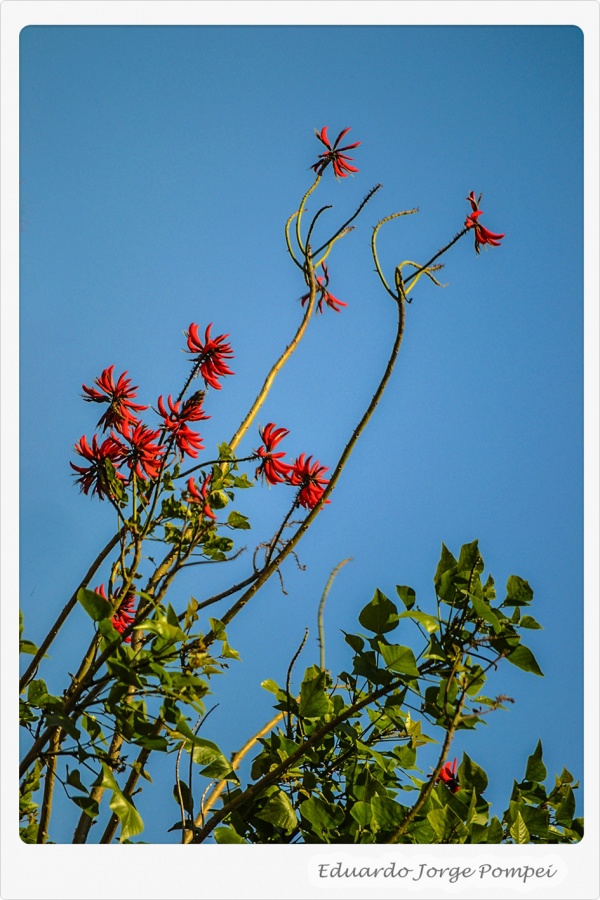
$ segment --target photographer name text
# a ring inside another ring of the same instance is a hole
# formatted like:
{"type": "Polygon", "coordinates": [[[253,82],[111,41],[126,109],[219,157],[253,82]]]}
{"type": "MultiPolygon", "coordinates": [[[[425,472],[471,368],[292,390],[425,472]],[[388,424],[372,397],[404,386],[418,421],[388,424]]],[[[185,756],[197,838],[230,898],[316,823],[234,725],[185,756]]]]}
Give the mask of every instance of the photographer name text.
{"type": "Polygon", "coordinates": [[[386,866],[372,867],[345,866],[341,862],[333,864],[329,863],[318,864],[318,877],[322,879],[331,878],[373,879],[378,878],[393,878],[406,879],[413,882],[430,879],[441,879],[453,884],[462,879],[474,878],[479,880],[504,879],[516,880],[526,883],[533,879],[553,878],[558,872],[552,866],[542,867],[534,867],[525,865],[510,867],[493,866],[489,864],[482,864],[476,867],[465,867],[457,866],[437,867],[423,863],[415,867],[402,867],[393,862],[386,866]]]}

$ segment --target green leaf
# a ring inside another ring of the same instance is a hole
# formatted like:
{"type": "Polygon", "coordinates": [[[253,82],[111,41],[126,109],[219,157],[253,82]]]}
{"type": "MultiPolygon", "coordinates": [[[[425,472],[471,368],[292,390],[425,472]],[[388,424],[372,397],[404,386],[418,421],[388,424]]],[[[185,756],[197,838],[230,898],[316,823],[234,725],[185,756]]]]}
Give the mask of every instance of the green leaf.
{"type": "Polygon", "coordinates": [[[340,807],[328,802],[317,796],[313,796],[299,804],[299,810],[303,818],[310,822],[318,836],[324,836],[333,831],[344,821],[344,812],[340,807]]]}
{"type": "Polygon", "coordinates": [[[248,842],[242,837],[230,826],[220,826],[215,829],[214,833],[215,839],[217,844],[245,844],[248,842]]]}
{"type": "Polygon", "coordinates": [[[483,560],[480,554],[477,539],[475,541],[465,544],[461,548],[459,559],[457,565],[458,571],[467,571],[477,573],[481,573],[484,567],[483,560]]]}
{"type": "Polygon", "coordinates": [[[571,787],[568,787],[567,792],[563,800],[557,805],[555,813],[555,817],[557,824],[570,827],[572,822],[576,807],[574,793],[571,787]]]}
{"type": "Polygon", "coordinates": [[[394,603],[387,598],[378,588],[375,593],[370,603],[365,606],[359,615],[359,622],[364,628],[377,634],[382,634],[390,631],[397,627],[398,617],[398,610],[394,603]]]}
{"type": "Polygon", "coordinates": [[[251,527],[249,520],[247,517],[240,513],[235,511],[231,511],[228,517],[227,522],[232,528],[241,529],[250,529],[251,527]]]}
{"type": "Polygon", "coordinates": [[[474,609],[478,617],[491,624],[495,632],[498,633],[502,627],[499,619],[495,613],[491,608],[484,600],[479,598],[475,593],[469,593],[469,596],[474,609]]]}
{"type": "Polygon", "coordinates": [[[87,789],[83,783],[82,784],[80,773],[78,769],[73,770],[68,772],[66,779],[66,783],[74,787],[81,792],[86,794],[88,793],[87,789]]]}
{"type": "Polygon", "coordinates": [[[358,635],[344,633],[346,643],[348,643],[352,648],[354,650],[359,653],[364,649],[365,643],[364,639],[358,635]]]}
{"type": "Polygon", "coordinates": [[[409,618],[418,622],[423,626],[428,633],[432,633],[440,629],[439,623],[436,617],[419,611],[408,611],[400,614],[398,619],[409,618]]]}
{"type": "Polygon", "coordinates": [[[498,844],[502,842],[504,834],[501,822],[495,815],[491,820],[488,832],[487,843],[491,843],[498,844]]]}
{"type": "Polygon", "coordinates": [[[416,600],[416,593],[411,587],[402,585],[396,585],[396,591],[407,610],[411,610],[415,604],[416,600]]]}
{"type": "Polygon", "coordinates": [[[468,830],[457,814],[448,805],[444,807],[430,810],[427,814],[427,819],[434,830],[439,843],[463,843],[468,836],[468,830]]]}
{"type": "Polygon", "coordinates": [[[102,762],[102,775],[101,786],[111,791],[113,795],[108,805],[118,818],[121,825],[121,829],[119,841],[122,842],[133,836],[139,834],[144,830],[143,821],[139,813],[131,802],[125,797],[108,766],[102,762]]]}
{"type": "Polygon", "coordinates": [[[77,599],[91,618],[95,621],[99,621],[111,617],[113,613],[112,607],[108,600],[105,599],[94,591],[87,590],[86,588],[80,588],[77,594],[77,599]]]}
{"type": "Polygon", "coordinates": [[[72,802],[85,812],[91,819],[97,818],[99,814],[99,805],[97,801],[87,795],[85,796],[79,796],[71,797],[72,802]]]}
{"type": "Polygon", "coordinates": [[[447,658],[447,654],[433,633],[432,635],[429,644],[424,656],[429,659],[446,660],[447,658]]]}
{"type": "Polygon", "coordinates": [[[542,760],[542,743],[539,739],[536,748],[533,754],[528,758],[525,776],[526,781],[541,783],[545,780],[547,774],[547,770],[542,760]]]}
{"type": "Polygon", "coordinates": [[[372,809],[370,803],[358,799],[350,809],[350,814],[355,821],[362,827],[366,827],[370,826],[372,818],[372,809]]]}
{"type": "Polygon", "coordinates": [[[519,624],[523,627],[529,629],[540,629],[544,628],[532,617],[527,615],[522,617],[519,624]]]}
{"type": "Polygon", "coordinates": [[[408,647],[397,645],[389,645],[379,642],[379,648],[388,669],[394,672],[418,677],[420,673],[417,667],[413,651],[408,647]]]}
{"type": "Polygon", "coordinates": [[[530,835],[521,813],[519,811],[515,820],[510,830],[510,834],[516,844],[525,844],[530,842],[530,835]]]}
{"type": "Polygon", "coordinates": [[[505,658],[514,665],[525,671],[532,672],[537,675],[543,677],[543,673],[530,649],[520,644],[505,658]]]}
{"type": "Polygon", "coordinates": [[[441,555],[434,578],[434,583],[437,589],[441,582],[443,575],[447,572],[452,570],[456,566],[457,561],[453,555],[442,542],[442,550],[441,555]]]}
{"type": "Polygon", "coordinates": [[[27,698],[30,704],[38,709],[40,699],[48,693],[46,684],[43,679],[37,679],[29,683],[27,698]]]}
{"type": "Polygon", "coordinates": [[[407,809],[397,802],[389,797],[385,796],[376,795],[371,799],[372,817],[373,825],[378,829],[386,831],[392,831],[402,823],[407,813],[407,809]]]}
{"type": "Polygon", "coordinates": [[[36,654],[38,650],[37,646],[32,642],[24,639],[20,640],[19,647],[19,652],[32,655],[36,654]]]}
{"type": "Polygon", "coordinates": [[[283,829],[287,834],[295,829],[298,823],[295,811],[287,795],[283,791],[279,790],[270,796],[262,811],[256,814],[256,817],[270,823],[274,826],[283,829]]]}
{"type": "Polygon", "coordinates": [[[307,718],[315,718],[320,717],[331,711],[331,701],[326,692],[327,682],[327,676],[325,672],[319,669],[315,671],[315,667],[312,667],[305,672],[305,679],[302,683],[300,693],[299,716],[307,718]]]}
{"type": "Polygon", "coordinates": [[[462,789],[469,791],[473,788],[479,796],[485,791],[488,785],[488,778],[486,772],[478,765],[464,752],[463,757],[457,773],[459,783],[462,789]]]}
{"type": "Polygon", "coordinates": [[[533,598],[534,594],[528,582],[517,576],[511,575],[508,579],[506,589],[507,595],[502,605],[509,606],[520,606],[529,604],[533,598]]]}
{"type": "Polygon", "coordinates": [[[262,688],[276,695],[281,690],[275,681],[271,679],[266,679],[261,682],[260,685],[262,688]]]}

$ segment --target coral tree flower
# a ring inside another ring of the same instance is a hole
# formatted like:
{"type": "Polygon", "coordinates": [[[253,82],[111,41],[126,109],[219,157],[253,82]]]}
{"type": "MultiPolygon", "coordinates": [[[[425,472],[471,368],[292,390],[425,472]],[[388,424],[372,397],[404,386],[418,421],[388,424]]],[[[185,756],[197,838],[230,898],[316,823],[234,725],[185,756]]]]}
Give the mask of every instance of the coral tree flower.
{"type": "Polygon", "coordinates": [[[256,477],[263,476],[268,483],[272,485],[286,481],[292,467],[281,461],[285,454],[284,452],[273,453],[275,448],[290,432],[284,428],[276,428],[275,423],[269,423],[259,432],[264,445],[255,451],[262,461],[256,470],[256,477]]]}
{"type": "Polygon", "coordinates": [[[146,425],[138,423],[132,431],[127,425],[123,427],[123,435],[129,444],[129,448],[124,448],[123,462],[142,480],[158,478],[165,449],[157,441],[160,435],[159,431],[150,430],[146,425]]]}
{"type": "Polygon", "coordinates": [[[328,480],[322,478],[323,473],[328,471],[328,467],[321,466],[319,461],[312,463],[312,455],[305,459],[305,454],[301,454],[294,462],[287,481],[294,486],[301,486],[297,499],[300,505],[308,509],[313,509],[321,499],[326,486],[330,484],[328,480]]]}
{"type": "MultiPolygon", "coordinates": [[[[111,620],[113,627],[122,635],[124,632],[135,619],[135,594],[132,592],[128,592],[115,613],[111,620]]],[[[107,600],[105,591],[103,584],[95,588],[95,592],[107,600]]],[[[131,643],[131,633],[123,640],[127,643],[131,643]]]]}
{"type": "Polygon", "coordinates": [[[147,409],[149,407],[130,402],[136,397],[137,386],[131,386],[131,379],[126,378],[127,371],[123,372],[115,385],[113,374],[114,365],[103,370],[101,375],[93,381],[100,390],[84,385],[82,387],[85,393],[84,400],[88,402],[108,403],[109,407],[97,423],[97,427],[102,427],[104,431],[113,428],[121,432],[124,424],[136,425],[138,420],[134,413],[147,409]]]}
{"type": "Polygon", "coordinates": [[[457,767],[457,758],[455,758],[453,764],[446,762],[442,768],[437,781],[443,781],[452,793],[456,793],[461,789],[456,775],[457,767]]]}
{"type": "Polygon", "coordinates": [[[506,236],[503,234],[497,234],[492,232],[479,223],[478,219],[484,212],[478,208],[482,195],[476,200],[474,191],[471,191],[467,198],[466,198],[471,205],[472,211],[466,218],[465,225],[467,229],[473,228],[475,236],[475,250],[478,255],[480,251],[480,245],[488,245],[499,246],[501,241],[506,236]]]}
{"type": "Polygon", "coordinates": [[[225,339],[230,335],[226,334],[211,338],[212,322],[206,329],[203,343],[199,336],[197,324],[191,323],[186,334],[187,338],[188,352],[198,355],[196,363],[207,386],[217,389],[221,389],[218,378],[235,373],[227,365],[226,360],[234,357],[231,346],[225,339]]]}
{"type": "Polygon", "coordinates": [[[203,515],[216,521],[217,517],[213,512],[209,505],[207,496],[208,492],[208,487],[212,475],[208,475],[205,479],[200,489],[196,486],[193,476],[188,480],[187,487],[189,494],[189,502],[203,505],[203,515]]]}
{"type": "Polygon", "coordinates": [[[159,412],[163,419],[164,428],[171,434],[175,441],[177,447],[182,455],[186,454],[193,458],[197,457],[200,450],[204,449],[201,436],[189,428],[186,422],[206,420],[210,417],[204,413],[202,406],[204,392],[196,392],[181,408],[181,401],[173,402],[171,394],[168,398],[168,411],[164,405],[162,394],[158,399],[157,403],[159,412]]]}
{"type": "MultiPolygon", "coordinates": [[[[101,501],[112,494],[107,472],[106,465],[107,458],[116,468],[123,460],[126,449],[113,433],[99,445],[97,435],[93,435],[91,447],[85,435],[75,444],[74,451],[88,461],[90,465],[86,467],[69,463],[73,470],[79,474],[76,483],[80,484],[82,492],[87,495],[91,490],[101,501]]],[[[128,480],[120,473],[116,471],[116,477],[124,481],[128,480]]]]}
{"type": "MultiPolygon", "coordinates": [[[[323,276],[317,276],[318,289],[320,292],[320,297],[317,306],[317,312],[323,313],[323,302],[335,311],[339,313],[344,306],[345,308],[348,304],[333,296],[327,289],[329,282],[329,278],[327,266],[323,262],[322,266],[323,272],[323,276]]],[[[310,297],[310,291],[300,298],[302,306],[306,305],[310,297]]]]}
{"type": "Polygon", "coordinates": [[[329,143],[327,132],[329,127],[324,127],[321,132],[315,131],[316,136],[326,148],[326,152],[319,155],[318,161],[311,167],[319,177],[322,175],[327,166],[331,163],[336,177],[341,178],[347,177],[347,173],[356,173],[360,169],[348,164],[352,157],[345,155],[345,151],[350,150],[360,145],[360,141],[354,143],[343,147],[338,147],[341,140],[351,129],[349,127],[340,132],[333,146],[329,143]]]}

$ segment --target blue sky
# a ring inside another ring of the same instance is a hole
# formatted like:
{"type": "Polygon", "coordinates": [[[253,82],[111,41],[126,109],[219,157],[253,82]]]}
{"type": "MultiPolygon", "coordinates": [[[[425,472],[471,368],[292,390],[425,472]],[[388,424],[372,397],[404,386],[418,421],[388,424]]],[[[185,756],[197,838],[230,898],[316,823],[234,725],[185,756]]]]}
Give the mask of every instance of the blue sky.
{"type": "MultiPolygon", "coordinates": [[[[265,677],[281,681],[307,627],[311,633],[296,673],[317,660],[316,611],[328,574],[341,559],[353,557],[334,583],[326,609],[328,667],[337,672],[350,664],[341,630],[358,630],[357,615],[377,587],[392,597],[395,583],[412,585],[424,610],[434,603],[432,581],[442,541],[454,552],[477,537],[487,566],[501,589],[511,573],[527,578],[536,593],[532,613],[545,627],[527,638],[546,676],[543,680],[505,665],[488,690],[513,696],[517,703],[473,736],[456,738],[452,754],[466,750],[491,776],[487,796],[500,814],[539,737],[551,779],[565,765],[579,779],[582,775],[583,524],[582,33],[576,27],[27,27],[21,34],[21,597],[29,639],[40,640],[115,525],[110,510],[78,493],[68,468],[74,442],[92,431],[97,418],[80,393],[108,365],[130,372],[142,403],[178,390],[187,372],[182,331],[193,321],[230,334],[236,374],[206,404],[212,418],[202,428],[208,453],[233,434],[269,368],[297,327],[304,284],[284,247],[283,226],[313,179],[309,167],[320,150],[312,129],[350,127],[359,174],[337,183],[328,171],[309,209],[332,203],[327,222],[344,222],[373,185],[384,184],[330,258],[331,291],[349,307],[314,318],[298,352],[278,379],[258,420],[289,427],[288,453],[310,453],[332,468],[376,387],[393,337],[395,309],[374,274],[369,248],[372,225],[391,212],[418,206],[420,214],[390,224],[380,235],[381,261],[389,277],[400,260],[426,261],[463,226],[468,191],[483,192],[484,225],[507,235],[501,246],[476,257],[469,237],[445,256],[444,290],[420,282],[408,311],[404,344],[390,385],[327,507],[298,548],[303,573],[290,560],[284,565],[285,596],[274,578],[232,624],[228,636],[244,660],[214,684],[216,708],[206,734],[229,754],[271,717],[270,696],[259,685],[265,677]]],[[[255,488],[237,504],[254,524],[240,561],[179,579],[172,604],[183,609],[189,596],[204,597],[248,572],[252,548],[270,535],[289,498],[280,489],[255,488]]],[[[87,638],[85,613],[75,612],[53,647],[53,662],[43,675],[57,691],[87,638]]],[[[151,765],[165,805],[171,802],[172,760],[151,765]]],[[[177,840],[149,823],[145,841],[177,840]]],[[[239,449],[249,452],[260,444],[255,428],[239,449]]],[[[54,840],[70,840],[70,831],[55,825],[54,840]]],[[[142,815],[156,795],[139,798],[142,815]]]]}

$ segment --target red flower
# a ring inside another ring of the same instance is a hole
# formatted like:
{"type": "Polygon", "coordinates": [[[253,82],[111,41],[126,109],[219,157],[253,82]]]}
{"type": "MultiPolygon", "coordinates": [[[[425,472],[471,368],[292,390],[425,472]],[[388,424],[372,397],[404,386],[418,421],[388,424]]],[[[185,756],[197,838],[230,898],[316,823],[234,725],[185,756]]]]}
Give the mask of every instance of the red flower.
{"type": "Polygon", "coordinates": [[[269,484],[275,484],[286,481],[292,467],[280,460],[285,456],[284,452],[273,453],[274,448],[279,444],[281,440],[289,434],[288,430],[284,428],[275,429],[274,423],[269,423],[259,432],[264,445],[254,452],[263,460],[256,470],[256,477],[263,476],[269,484]]]}
{"type": "Polygon", "coordinates": [[[133,403],[130,400],[136,396],[137,386],[131,387],[131,379],[126,378],[127,371],[123,372],[115,385],[113,375],[114,365],[103,370],[102,374],[93,382],[101,389],[99,390],[82,385],[83,389],[87,395],[83,399],[88,402],[108,403],[109,407],[97,423],[97,427],[101,427],[105,430],[115,427],[119,432],[125,423],[134,425],[139,421],[132,411],[139,412],[149,407],[133,403]]]}
{"type": "Polygon", "coordinates": [[[342,147],[338,147],[339,141],[351,130],[349,126],[340,133],[332,147],[327,136],[328,127],[324,127],[321,132],[315,131],[317,138],[324,144],[327,149],[325,153],[319,155],[319,160],[311,167],[319,177],[321,176],[326,167],[332,162],[335,177],[347,177],[347,173],[351,172],[354,173],[359,171],[356,167],[349,165],[348,161],[353,159],[343,153],[360,145],[361,141],[342,147]]]}
{"type": "Polygon", "coordinates": [[[308,509],[313,509],[322,497],[325,488],[329,482],[321,477],[324,472],[328,471],[328,467],[321,466],[318,460],[312,464],[312,455],[305,459],[305,454],[301,454],[294,462],[287,480],[292,485],[302,486],[297,499],[299,504],[308,509]]]}
{"type": "MultiPolygon", "coordinates": [[[[317,305],[317,312],[323,313],[323,301],[336,312],[340,312],[342,307],[346,307],[348,304],[334,297],[331,293],[326,290],[329,280],[327,267],[323,262],[322,267],[324,276],[317,276],[318,288],[321,295],[317,305]]],[[[306,304],[311,294],[307,293],[300,298],[303,307],[306,304]]]]}
{"type": "MultiPolygon", "coordinates": [[[[135,611],[134,607],[135,601],[135,594],[132,592],[128,592],[111,620],[113,626],[121,635],[135,619],[135,611]]],[[[103,584],[95,588],[95,592],[101,596],[106,600],[107,599],[105,591],[103,584]]],[[[131,643],[131,633],[123,640],[127,643],[131,643]]],[[[116,598],[120,592],[117,591],[116,598]]]]}
{"type": "Polygon", "coordinates": [[[456,793],[461,789],[456,775],[457,765],[457,758],[455,758],[453,764],[446,762],[440,772],[438,779],[444,782],[452,793],[456,793]]]}
{"type": "Polygon", "coordinates": [[[160,472],[164,448],[156,442],[160,435],[160,431],[152,431],[144,424],[138,423],[132,432],[127,424],[123,426],[123,435],[129,443],[129,448],[124,448],[125,452],[122,460],[142,480],[157,478],[160,472]]]}
{"type": "Polygon", "coordinates": [[[478,255],[480,253],[480,245],[488,244],[499,247],[501,239],[506,235],[493,233],[478,222],[479,217],[484,213],[479,209],[479,205],[482,195],[476,200],[475,194],[472,190],[466,199],[471,203],[472,212],[466,217],[465,226],[467,229],[474,228],[475,240],[475,250],[478,255]]]}
{"type": "Polygon", "coordinates": [[[216,389],[221,389],[218,378],[224,376],[234,374],[228,367],[225,360],[233,357],[232,347],[224,340],[230,335],[224,334],[212,339],[210,335],[212,323],[206,329],[203,344],[198,335],[199,325],[191,323],[187,335],[188,352],[199,354],[195,364],[199,365],[200,372],[206,384],[216,389]]]}
{"type": "MultiPolygon", "coordinates": [[[[75,444],[74,451],[92,464],[87,467],[79,466],[72,463],[69,464],[79,475],[75,482],[81,485],[81,491],[87,495],[91,489],[101,500],[112,494],[105,463],[108,458],[115,467],[122,462],[126,449],[113,433],[99,445],[97,435],[93,436],[91,448],[85,435],[75,444]]],[[[126,482],[126,477],[117,472],[116,477],[126,482]]]]}
{"type": "Polygon", "coordinates": [[[196,458],[200,450],[204,449],[201,436],[189,428],[186,422],[204,420],[211,418],[202,411],[203,392],[196,392],[181,408],[181,401],[173,402],[171,394],[168,398],[169,412],[164,405],[162,395],[158,399],[158,410],[164,421],[164,426],[172,435],[178,448],[182,455],[186,453],[191,457],[196,458]]]}
{"type": "Polygon", "coordinates": [[[187,487],[190,495],[189,502],[203,505],[203,514],[216,521],[217,517],[213,512],[208,503],[207,492],[208,494],[208,486],[211,479],[211,475],[208,475],[205,479],[199,491],[192,476],[187,483],[187,487]]]}

